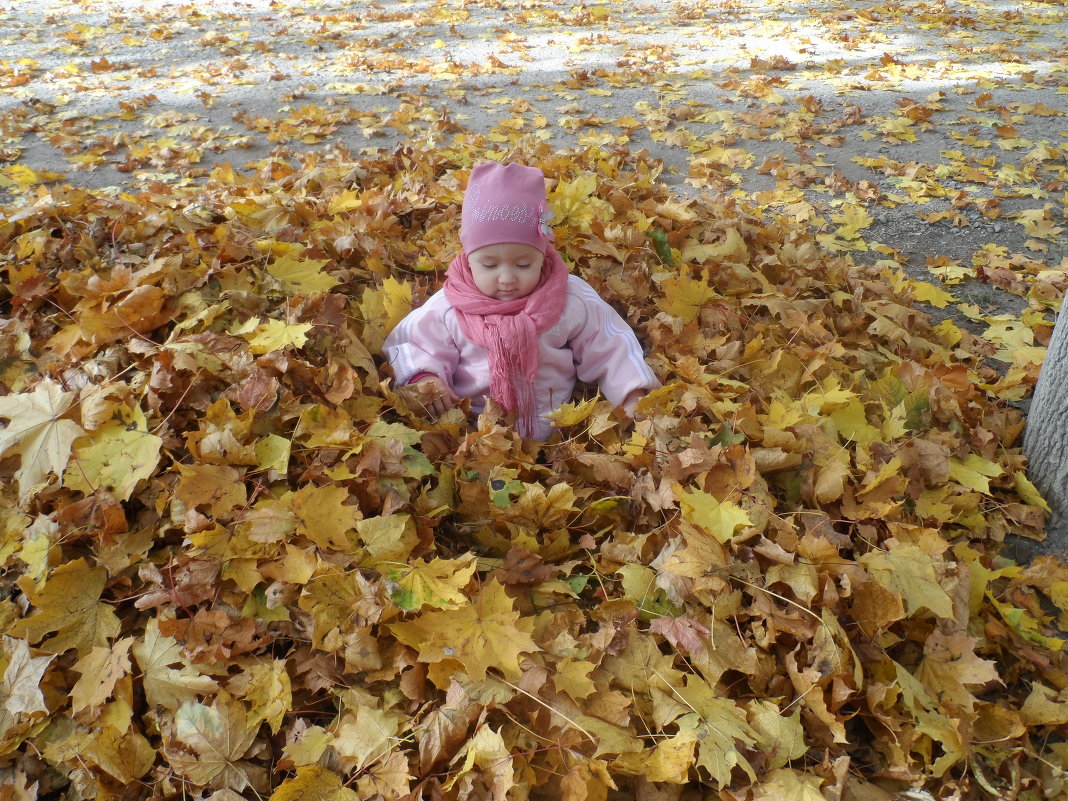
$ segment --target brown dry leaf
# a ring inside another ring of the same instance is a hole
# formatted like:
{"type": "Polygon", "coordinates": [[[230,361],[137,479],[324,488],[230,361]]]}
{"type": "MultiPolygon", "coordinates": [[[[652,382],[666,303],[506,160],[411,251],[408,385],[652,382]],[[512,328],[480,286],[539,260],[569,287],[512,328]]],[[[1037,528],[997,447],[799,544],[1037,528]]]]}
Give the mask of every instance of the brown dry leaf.
{"type": "Polygon", "coordinates": [[[694,654],[703,649],[710,634],[710,630],[703,625],[687,615],[676,617],[663,617],[653,620],[650,624],[650,630],[663,635],[672,646],[684,654],[694,654]]]}

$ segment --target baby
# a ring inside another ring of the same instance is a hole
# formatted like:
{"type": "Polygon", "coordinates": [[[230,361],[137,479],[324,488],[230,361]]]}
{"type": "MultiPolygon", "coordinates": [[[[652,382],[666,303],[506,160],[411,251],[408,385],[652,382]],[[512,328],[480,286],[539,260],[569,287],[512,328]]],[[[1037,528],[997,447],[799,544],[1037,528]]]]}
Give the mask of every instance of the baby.
{"type": "Polygon", "coordinates": [[[571,399],[576,379],[597,384],[606,398],[632,416],[639,397],[659,385],[630,326],[583,280],[571,274],[554,247],[543,173],[538,168],[491,162],[472,169],[462,208],[460,240],[463,250],[448,267],[443,290],[405,317],[386,339],[383,349],[392,366],[397,384],[421,384],[422,396],[434,398],[426,409],[437,416],[468,396],[474,412],[482,412],[487,394],[516,417],[520,434],[544,441],[553,430],[546,414],[571,399]]]}

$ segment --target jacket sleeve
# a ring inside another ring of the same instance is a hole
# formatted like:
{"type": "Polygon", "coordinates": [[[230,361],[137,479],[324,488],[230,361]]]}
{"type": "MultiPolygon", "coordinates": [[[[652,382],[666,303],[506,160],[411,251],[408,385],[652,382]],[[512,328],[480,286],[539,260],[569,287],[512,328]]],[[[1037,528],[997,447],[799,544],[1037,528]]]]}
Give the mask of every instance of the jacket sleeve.
{"type": "Polygon", "coordinates": [[[584,281],[573,283],[586,310],[586,319],[580,330],[570,340],[577,376],[582,381],[597,384],[603,394],[611,403],[618,405],[635,389],[654,389],[661,385],[646,361],[640,344],[627,322],[584,281]]]}
{"type": "Polygon", "coordinates": [[[433,374],[444,380],[453,389],[453,378],[459,359],[459,348],[446,326],[444,316],[449,307],[446,303],[436,302],[433,298],[424,305],[408,314],[387,337],[383,345],[383,351],[394,371],[395,381],[398,386],[406,384],[423,374],[433,374]]]}

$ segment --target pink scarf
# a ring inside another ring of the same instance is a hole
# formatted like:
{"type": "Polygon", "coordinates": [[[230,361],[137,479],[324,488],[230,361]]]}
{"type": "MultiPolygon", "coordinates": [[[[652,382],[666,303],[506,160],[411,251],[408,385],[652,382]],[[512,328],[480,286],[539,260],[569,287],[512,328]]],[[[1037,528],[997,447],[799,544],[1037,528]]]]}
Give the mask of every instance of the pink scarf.
{"type": "Polygon", "coordinates": [[[566,302],[568,269],[555,249],[550,245],[547,249],[539,283],[529,295],[515,300],[499,301],[484,295],[475,285],[466,255],[463,251],[454,259],[447,270],[444,290],[449,301],[456,311],[461,330],[467,339],[487,350],[491,377],[490,396],[507,410],[516,412],[522,433],[529,437],[534,430],[535,418],[533,384],[540,362],[539,335],[553,327],[560,319],[566,302]]]}

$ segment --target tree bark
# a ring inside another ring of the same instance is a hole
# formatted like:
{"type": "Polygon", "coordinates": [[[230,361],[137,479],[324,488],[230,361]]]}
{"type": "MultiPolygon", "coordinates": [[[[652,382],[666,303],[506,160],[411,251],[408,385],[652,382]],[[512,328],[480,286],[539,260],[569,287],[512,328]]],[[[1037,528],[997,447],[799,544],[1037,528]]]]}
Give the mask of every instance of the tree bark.
{"type": "Polygon", "coordinates": [[[1028,476],[1041,492],[1053,510],[1053,514],[1047,525],[1047,539],[1041,543],[1030,543],[1022,547],[1032,556],[1068,553],[1068,304],[1066,304],[1056,323],[1030,407],[1023,442],[1023,451],[1028,460],[1028,476]]]}

